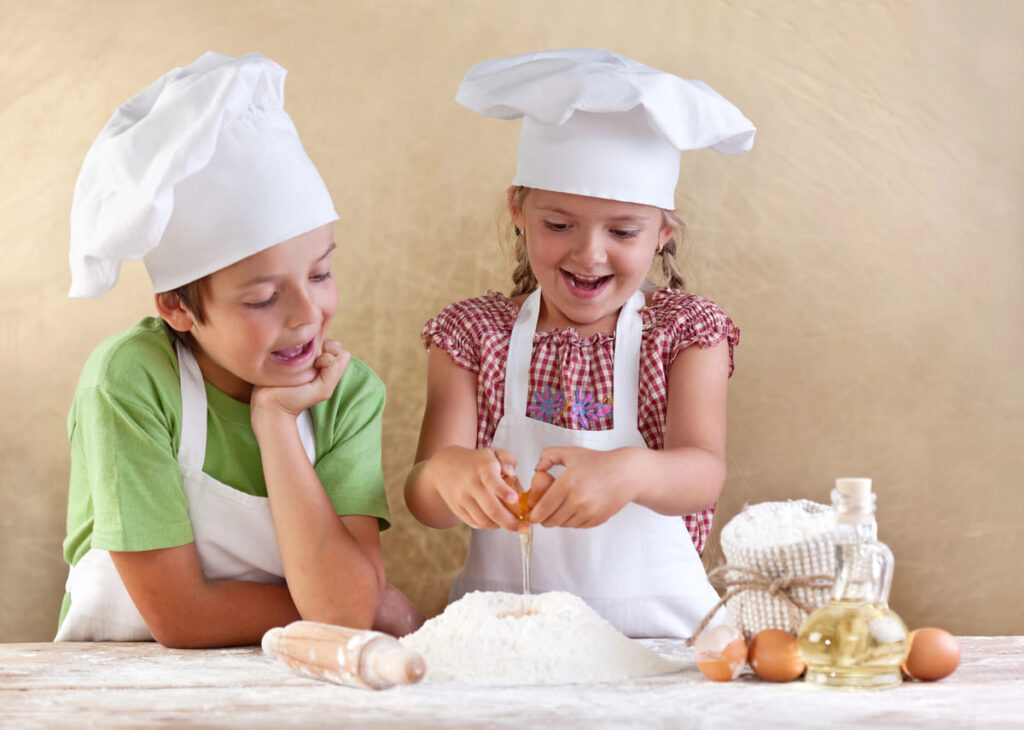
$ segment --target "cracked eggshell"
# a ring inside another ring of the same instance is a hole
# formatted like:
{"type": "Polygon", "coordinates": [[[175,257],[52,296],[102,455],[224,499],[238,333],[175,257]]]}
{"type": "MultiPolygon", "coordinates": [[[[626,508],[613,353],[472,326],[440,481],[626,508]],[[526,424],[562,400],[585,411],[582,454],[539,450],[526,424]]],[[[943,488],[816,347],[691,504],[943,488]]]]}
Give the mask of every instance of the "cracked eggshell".
{"type": "Polygon", "coordinates": [[[741,673],[746,663],[747,655],[747,646],[741,633],[734,627],[723,624],[706,630],[697,637],[694,646],[694,660],[701,672],[711,680],[720,682],[733,680],[741,673]]]}

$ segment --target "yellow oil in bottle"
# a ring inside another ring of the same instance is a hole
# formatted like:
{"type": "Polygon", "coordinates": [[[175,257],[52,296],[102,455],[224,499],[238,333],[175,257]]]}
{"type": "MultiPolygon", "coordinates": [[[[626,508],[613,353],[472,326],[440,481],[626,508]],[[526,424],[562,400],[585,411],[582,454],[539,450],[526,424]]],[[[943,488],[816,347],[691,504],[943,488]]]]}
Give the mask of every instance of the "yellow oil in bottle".
{"type": "Polygon", "coordinates": [[[806,617],[798,635],[798,646],[807,664],[805,681],[816,686],[845,690],[864,690],[894,687],[902,683],[901,666],[909,647],[906,624],[887,604],[894,563],[893,554],[885,544],[877,540],[877,524],[874,517],[875,499],[869,478],[837,479],[832,496],[837,512],[837,522],[834,530],[836,569],[831,601],[806,617]]]}
{"type": "Polygon", "coordinates": [[[902,681],[900,666],[908,651],[907,630],[902,620],[884,604],[870,603],[854,600],[833,600],[812,613],[802,626],[798,640],[799,648],[807,663],[806,682],[838,689],[881,689],[899,685],[902,681]]]}

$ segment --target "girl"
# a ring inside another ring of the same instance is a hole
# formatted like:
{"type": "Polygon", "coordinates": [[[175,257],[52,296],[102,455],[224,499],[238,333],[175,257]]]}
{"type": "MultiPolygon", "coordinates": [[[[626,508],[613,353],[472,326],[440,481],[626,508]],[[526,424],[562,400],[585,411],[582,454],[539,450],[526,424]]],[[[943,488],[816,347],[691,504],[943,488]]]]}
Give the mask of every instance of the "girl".
{"type": "Polygon", "coordinates": [[[285,69],[257,53],[236,59],[210,52],[185,68],[175,69],[119,108],[88,152],[74,193],[71,241],[72,297],[99,297],[115,284],[122,260],[144,257],[160,318],[146,318],[100,345],[84,367],[69,418],[72,458],[65,560],[71,565],[57,640],[157,640],[168,646],[203,647],[258,643],[265,630],[301,618],[406,634],[422,621],[414,606],[385,583],[378,532],[389,524],[380,463],[380,433],[385,389],[373,372],[326,336],[338,303],[331,265],[335,208],[282,106],[285,69]]]}
{"type": "Polygon", "coordinates": [[[462,521],[474,528],[466,565],[451,590],[452,601],[471,589],[520,591],[521,575],[515,492],[502,477],[514,472],[530,488],[529,522],[536,524],[531,581],[536,591],[568,590],[578,594],[623,632],[632,636],[688,636],[718,597],[707,581],[699,558],[724,478],[726,388],[739,331],[712,302],[684,292],[672,258],[684,227],[673,213],[680,150],[708,147],[727,153],[743,153],[751,148],[755,128],[735,107],[701,82],[684,80],[603,50],[569,50],[538,53],[480,63],[468,72],[456,99],[476,113],[507,119],[522,117],[516,176],[507,195],[515,233],[518,264],[511,298],[492,293],[451,305],[426,324],[422,336],[429,351],[427,403],[415,465],[407,478],[406,499],[413,514],[427,525],[444,529],[462,521]],[[670,288],[655,289],[644,281],[655,257],[660,257],[670,288]]]}

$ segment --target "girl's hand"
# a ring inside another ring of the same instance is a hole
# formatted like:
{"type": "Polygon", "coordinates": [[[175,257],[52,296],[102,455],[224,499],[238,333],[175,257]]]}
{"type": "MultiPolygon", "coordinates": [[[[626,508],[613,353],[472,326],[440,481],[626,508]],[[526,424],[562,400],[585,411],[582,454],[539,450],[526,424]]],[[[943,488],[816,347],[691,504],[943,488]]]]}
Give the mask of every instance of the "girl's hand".
{"type": "Polygon", "coordinates": [[[598,451],[577,447],[551,447],[543,450],[531,483],[529,521],[548,527],[565,527],[584,528],[599,526],[635,499],[637,491],[632,478],[634,472],[633,457],[636,450],[627,448],[608,451],[598,451]],[[565,466],[565,470],[555,479],[547,472],[555,465],[565,466]]]}
{"type": "Polygon", "coordinates": [[[503,475],[515,473],[516,457],[505,450],[488,448],[472,449],[456,446],[448,446],[435,453],[426,464],[424,476],[437,485],[436,490],[452,513],[471,527],[487,529],[504,528],[513,531],[518,530],[518,520],[513,510],[517,509],[518,496],[515,490],[504,481],[503,475]]]}
{"type": "Polygon", "coordinates": [[[342,348],[338,342],[333,340],[324,340],[321,354],[313,362],[318,373],[309,382],[295,386],[273,387],[264,386],[254,388],[251,399],[251,407],[254,418],[257,411],[272,412],[282,412],[295,417],[311,406],[330,398],[351,360],[351,354],[342,348]]]}

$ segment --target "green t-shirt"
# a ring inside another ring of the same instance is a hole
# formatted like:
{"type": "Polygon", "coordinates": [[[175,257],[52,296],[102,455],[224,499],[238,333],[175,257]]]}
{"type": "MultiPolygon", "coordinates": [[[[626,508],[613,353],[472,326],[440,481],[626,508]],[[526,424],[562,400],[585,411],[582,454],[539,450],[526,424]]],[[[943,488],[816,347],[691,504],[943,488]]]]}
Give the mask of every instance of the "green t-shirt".
{"type": "MultiPolygon", "coordinates": [[[[73,566],[91,547],[115,551],[138,551],[178,546],[192,542],[193,536],[177,458],[182,420],[181,393],[174,335],[159,318],[144,318],[138,324],[104,341],[89,357],[81,375],[69,416],[68,427],[71,449],[71,470],[64,558],[73,566]]],[[[381,424],[385,398],[384,385],[367,365],[353,358],[331,398],[310,408],[316,440],[316,472],[338,515],[374,515],[386,530],[390,520],[381,467],[381,424]]],[[[214,478],[245,493],[262,496],[267,494],[258,444],[251,426],[249,404],[234,400],[207,383],[208,429],[204,471],[214,478]]]]}

